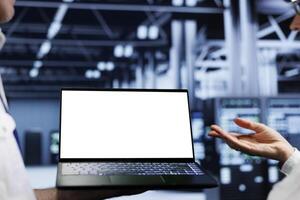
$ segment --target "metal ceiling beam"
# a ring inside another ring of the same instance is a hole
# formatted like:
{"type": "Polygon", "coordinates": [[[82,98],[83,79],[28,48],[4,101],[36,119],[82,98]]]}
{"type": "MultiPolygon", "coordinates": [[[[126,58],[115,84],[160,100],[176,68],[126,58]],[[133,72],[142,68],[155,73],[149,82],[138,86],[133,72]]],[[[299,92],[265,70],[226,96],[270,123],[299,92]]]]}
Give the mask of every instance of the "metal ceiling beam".
{"type": "MultiPolygon", "coordinates": [[[[77,35],[92,35],[103,36],[106,34],[105,31],[101,29],[97,26],[72,25],[68,25],[64,24],[61,28],[59,34],[70,34],[70,32],[71,32],[77,35]]],[[[39,33],[46,34],[48,27],[48,25],[43,23],[23,23],[23,22],[16,27],[18,28],[14,30],[14,32],[23,33],[21,32],[28,33],[39,33]]],[[[2,30],[5,32],[9,30],[10,26],[9,24],[6,24],[2,26],[2,30]]],[[[120,34],[116,33],[114,34],[118,35],[120,34]]]]}
{"type": "Polygon", "coordinates": [[[101,27],[105,32],[107,36],[111,39],[113,39],[117,38],[117,36],[115,32],[113,32],[113,31],[110,27],[107,22],[99,11],[95,10],[93,10],[93,13],[98,22],[101,26],[101,27]]]}
{"type": "MultiPolygon", "coordinates": [[[[47,93],[43,93],[43,91],[52,92],[56,92],[59,94],[61,89],[63,87],[70,86],[74,85],[74,82],[63,83],[59,82],[55,85],[40,85],[36,84],[24,86],[25,85],[20,85],[10,84],[15,81],[14,80],[10,81],[9,79],[9,82],[6,82],[6,90],[10,92],[11,95],[12,91],[14,94],[19,94],[23,92],[24,92],[23,96],[30,96],[30,93],[38,92],[41,93],[41,96],[39,94],[38,97],[46,96],[48,96],[47,93]]],[[[81,86],[83,84],[91,84],[95,86],[96,85],[103,85],[103,81],[99,82],[99,80],[91,80],[87,81],[81,82],[81,86]]],[[[58,95],[58,96],[59,97],[60,95],[58,95]]]]}
{"type": "Polygon", "coordinates": [[[238,2],[235,0],[224,0],[224,5],[230,8],[224,12],[224,30],[225,36],[226,54],[226,61],[219,61],[218,65],[221,67],[228,67],[228,78],[226,79],[228,86],[228,95],[239,96],[243,94],[243,82],[242,78],[243,70],[241,64],[241,51],[242,49],[239,41],[241,40],[240,33],[240,28],[239,19],[238,2]]]}
{"type": "Polygon", "coordinates": [[[206,60],[204,61],[200,61],[195,63],[195,67],[198,69],[207,68],[205,69],[214,68],[228,69],[229,63],[228,61],[218,60],[206,60]]]}
{"type": "Polygon", "coordinates": [[[267,48],[284,49],[300,49],[300,41],[288,41],[272,40],[259,40],[258,43],[258,47],[261,48],[267,48]]]}
{"type": "MultiPolygon", "coordinates": [[[[70,67],[72,68],[77,67],[75,68],[80,67],[86,68],[95,66],[94,67],[96,68],[97,62],[78,61],[67,61],[53,60],[51,61],[43,61],[43,64],[45,67],[70,67]]],[[[27,67],[31,68],[33,64],[33,60],[5,60],[1,59],[0,62],[0,66],[12,66],[23,67],[27,67]]],[[[46,68],[48,69],[50,68],[46,68]]]]}
{"type": "MultiPolygon", "coordinates": [[[[17,75],[12,75],[10,76],[6,75],[2,78],[4,82],[17,82],[26,80],[37,81],[40,83],[43,83],[51,82],[52,85],[53,83],[54,82],[60,81],[63,82],[85,82],[102,81],[107,80],[107,78],[106,77],[102,77],[99,79],[88,79],[83,76],[85,75],[71,75],[73,76],[67,75],[58,75],[56,74],[55,76],[41,75],[41,74],[36,78],[29,78],[28,76],[24,75],[23,76],[17,75]]],[[[28,86],[24,86],[25,89],[28,86]]],[[[36,84],[39,86],[41,86],[41,84],[40,85],[36,84]]],[[[46,86],[44,87],[49,87],[47,86],[46,86]]]]}
{"type": "MultiPolygon", "coordinates": [[[[262,40],[258,40],[257,42],[257,46],[260,48],[267,48],[284,49],[300,49],[300,41],[283,41],[285,42],[278,40],[272,40],[264,39],[262,40]]],[[[225,45],[225,44],[224,40],[208,40],[206,43],[206,45],[224,47],[225,45]]]]}
{"type": "MultiPolygon", "coordinates": [[[[275,21],[279,24],[292,17],[296,14],[294,10],[292,10],[292,9],[288,11],[275,18],[275,21]]],[[[265,32],[271,31],[267,29],[270,29],[270,23],[268,22],[263,24],[260,27],[260,32],[259,30],[258,34],[263,34],[265,32]]],[[[271,27],[272,29],[273,31],[273,27],[271,27]]]]}
{"type": "MultiPolygon", "coordinates": [[[[0,57],[1,59],[9,57],[20,58],[22,59],[27,57],[31,58],[35,55],[38,50],[38,45],[32,45],[28,46],[27,44],[19,44],[9,43],[11,44],[6,44],[4,48],[1,51],[0,57]]],[[[74,46],[54,46],[51,50],[51,55],[59,56],[59,58],[67,58],[71,56],[76,56],[76,58],[81,57],[82,53],[78,48],[74,48],[74,46]]],[[[104,49],[101,49],[93,47],[86,47],[86,52],[87,52],[92,56],[97,57],[101,55],[106,54],[107,55],[104,49]]]]}
{"type": "Polygon", "coordinates": [[[293,10],[293,8],[292,4],[287,2],[283,0],[257,0],[257,11],[261,13],[268,14],[280,14],[285,13],[290,10],[293,10]]]}
{"type": "Polygon", "coordinates": [[[6,33],[7,38],[8,37],[11,36],[11,35],[17,28],[20,24],[20,23],[23,19],[27,13],[28,12],[28,8],[24,8],[18,16],[14,22],[11,26],[6,33]]]}
{"type": "Polygon", "coordinates": [[[284,33],[279,25],[276,21],[273,16],[268,16],[268,19],[276,34],[280,40],[285,41],[286,39],[286,37],[284,33]]]}
{"type": "MultiPolygon", "coordinates": [[[[114,4],[92,3],[71,3],[73,4],[69,4],[69,8],[74,9],[86,10],[121,11],[144,12],[160,12],[179,13],[202,14],[222,14],[223,12],[223,8],[213,7],[181,7],[171,6],[149,5],[145,5],[123,4],[114,4]]],[[[16,2],[16,6],[19,7],[28,7],[49,8],[56,8],[62,3],[60,2],[38,1],[25,1],[19,0],[17,1],[16,2]]]]}
{"type": "MultiPolygon", "coordinates": [[[[128,40],[130,41],[118,40],[110,40],[112,41],[106,40],[77,40],[78,41],[85,46],[101,47],[105,46],[107,47],[111,47],[115,46],[119,44],[130,44],[134,46],[135,47],[160,47],[168,45],[168,41],[164,40],[146,41],[134,41],[128,40]]],[[[9,37],[11,38],[7,38],[7,43],[28,44],[40,44],[44,41],[43,39],[29,38],[23,38],[9,37]]],[[[69,39],[54,39],[52,42],[53,45],[74,46],[76,46],[76,40],[69,39]]]]}
{"type": "Polygon", "coordinates": [[[257,51],[258,51],[256,35],[257,33],[257,26],[256,9],[255,11],[256,6],[255,1],[239,0],[240,6],[239,4],[240,10],[240,19],[241,41],[240,39],[241,45],[240,54],[241,58],[240,62],[243,68],[243,72],[244,78],[244,86],[242,90],[242,95],[251,95],[255,96],[262,93],[260,86],[259,72],[258,66],[257,51]]]}
{"type": "MultiPolygon", "coordinates": [[[[96,68],[98,61],[79,61],[67,60],[69,61],[61,60],[44,60],[42,69],[62,68],[67,68],[65,69],[72,68],[87,68],[85,69],[92,68],[96,68]]],[[[13,59],[2,59],[1,57],[0,62],[0,68],[3,67],[14,67],[26,69],[26,68],[30,69],[33,65],[34,60],[28,59],[17,59],[19,60],[13,59]]],[[[124,61],[118,61],[114,63],[119,67],[120,65],[120,68],[124,68],[124,63],[126,67],[127,65],[128,67],[128,62],[124,61]]]]}

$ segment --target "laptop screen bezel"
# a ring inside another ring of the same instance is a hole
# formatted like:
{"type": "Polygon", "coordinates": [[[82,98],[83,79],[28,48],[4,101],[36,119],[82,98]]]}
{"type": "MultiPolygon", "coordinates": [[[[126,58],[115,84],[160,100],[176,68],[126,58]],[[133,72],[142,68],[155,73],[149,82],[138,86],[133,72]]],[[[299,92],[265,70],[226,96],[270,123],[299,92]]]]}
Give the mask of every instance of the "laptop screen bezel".
{"type": "Polygon", "coordinates": [[[189,99],[188,90],[184,89],[110,89],[88,88],[61,88],[60,95],[60,114],[59,135],[59,162],[97,162],[101,161],[118,162],[124,161],[133,162],[193,162],[195,159],[194,151],[193,138],[191,119],[191,112],[189,103],[189,99]],[[182,92],[186,93],[187,97],[188,105],[188,109],[190,128],[190,136],[192,148],[192,158],[108,158],[102,158],[104,159],[98,158],[76,158],[78,159],[70,158],[61,158],[61,139],[62,105],[62,95],[63,91],[114,91],[135,92],[182,92]]]}

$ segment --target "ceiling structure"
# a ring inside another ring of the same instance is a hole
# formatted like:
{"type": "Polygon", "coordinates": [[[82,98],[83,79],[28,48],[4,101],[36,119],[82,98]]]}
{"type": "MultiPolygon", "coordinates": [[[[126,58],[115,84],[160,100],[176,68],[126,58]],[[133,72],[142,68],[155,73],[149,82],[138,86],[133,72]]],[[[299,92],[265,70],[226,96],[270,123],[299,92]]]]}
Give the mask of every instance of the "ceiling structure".
{"type": "Polygon", "coordinates": [[[162,58],[162,62],[167,62],[170,44],[170,22],[174,19],[181,19],[191,18],[203,23],[206,19],[208,13],[211,17],[209,28],[217,30],[211,32],[212,37],[222,37],[222,32],[217,31],[222,24],[222,15],[212,15],[216,14],[222,14],[222,9],[218,6],[219,1],[198,1],[197,5],[181,6],[173,6],[171,1],[156,0],[134,1],[111,0],[103,1],[98,1],[46,0],[17,0],[16,5],[16,15],[11,22],[2,26],[2,30],[6,34],[7,42],[0,56],[0,68],[7,90],[29,90],[44,91],[55,90],[59,87],[66,86],[83,86],[110,87],[114,79],[134,80],[134,71],[140,59],[143,59],[145,51],[159,52],[162,58]]]}
{"type": "MultiPolygon", "coordinates": [[[[7,42],[0,55],[0,72],[3,77],[8,93],[12,95],[22,95],[35,91],[47,95],[52,92],[57,93],[58,89],[62,87],[112,87],[115,80],[123,82],[131,82],[135,80],[135,70],[147,64],[147,56],[149,52],[153,55],[156,64],[169,62],[169,56],[172,38],[171,22],[175,20],[184,20],[191,19],[196,21],[198,25],[198,39],[216,41],[224,41],[224,9],[222,0],[167,0],[83,0],[17,0],[16,5],[16,15],[10,23],[1,25],[2,30],[6,34],[7,42]]],[[[291,34],[286,31],[293,15],[290,3],[282,0],[258,0],[257,5],[259,30],[258,37],[262,39],[266,39],[273,41],[283,39],[278,37],[278,31],[272,21],[279,19],[280,25],[285,35],[291,34]],[[283,13],[286,13],[285,20],[281,20],[283,13]]],[[[223,66],[224,48],[208,50],[215,52],[212,61],[216,59],[215,54],[221,57],[220,63],[209,61],[195,63],[196,67],[207,65],[207,71],[220,69],[215,64],[223,66]]],[[[195,52],[201,54],[203,49],[200,45],[201,52],[196,47],[195,52]]],[[[294,40],[298,39],[298,34],[292,34],[294,40]]],[[[259,45],[265,47],[265,43],[259,45]]]]}

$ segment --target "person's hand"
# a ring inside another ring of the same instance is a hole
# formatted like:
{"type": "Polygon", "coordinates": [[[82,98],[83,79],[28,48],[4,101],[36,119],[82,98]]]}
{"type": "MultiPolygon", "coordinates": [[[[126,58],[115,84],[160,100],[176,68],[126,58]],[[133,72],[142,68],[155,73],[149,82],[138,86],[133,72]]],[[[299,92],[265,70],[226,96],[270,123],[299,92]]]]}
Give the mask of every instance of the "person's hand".
{"type": "Polygon", "coordinates": [[[240,127],[252,130],[254,133],[248,135],[236,133],[229,133],[225,131],[217,125],[212,125],[211,128],[212,130],[209,132],[209,136],[220,138],[224,140],[230,147],[234,149],[250,155],[259,156],[277,160],[283,163],[291,156],[294,151],[293,147],[276,131],[265,125],[260,123],[256,123],[245,119],[238,118],[233,121],[240,127]]]}
{"type": "Polygon", "coordinates": [[[138,194],[144,192],[145,192],[145,190],[131,189],[133,190],[125,189],[83,189],[71,190],[61,189],[57,189],[57,200],[97,200],[104,199],[121,196],[126,195],[131,195],[138,194]]]}
{"type": "Polygon", "coordinates": [[[141,193],[146,191],[147,190],[137,189],[131,189],[133,190],[127,189],[84,189],[80,188],[74,189],[64,189],[51,188],[47,189],[37,189],[35,190],[35,194],[37,198],[37,200],[97,200],[126,195],[132,195],[141,193]]]}

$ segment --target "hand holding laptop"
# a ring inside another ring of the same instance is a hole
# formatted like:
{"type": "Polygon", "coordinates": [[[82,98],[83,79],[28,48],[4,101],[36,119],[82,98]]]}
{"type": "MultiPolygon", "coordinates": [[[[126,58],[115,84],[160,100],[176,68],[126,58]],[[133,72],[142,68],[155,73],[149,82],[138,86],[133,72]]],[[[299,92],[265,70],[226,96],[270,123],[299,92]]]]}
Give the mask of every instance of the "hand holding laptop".
{"type": "Polygon", "coordinates": [[[79,189],[73,190],[61,189],[57,189],[56,195],[56,199],[59,200],[95,200],[104,199],[108,198],[121,196],[126,195],[132,195],[142,193],[146,191],[144,190],[128,190],[122,189],[124,190],[117,189],[113,189],[109,190],[105,189],[79,189]]]}
{"type": "Polygon", "coordinates": [[[62,189],[50,188],[52,189],[41,189],[35,190],[35,194],[36,194],[38,200],[54,199],[61,200],[96,200],[109,198],[113,197],[117,197],[125,195],[131,195],[138,194],[144,192],[143,190],[123,190],[117,189],[113,190],[97,189],[78,189],[74,190],[62,189]]]}

